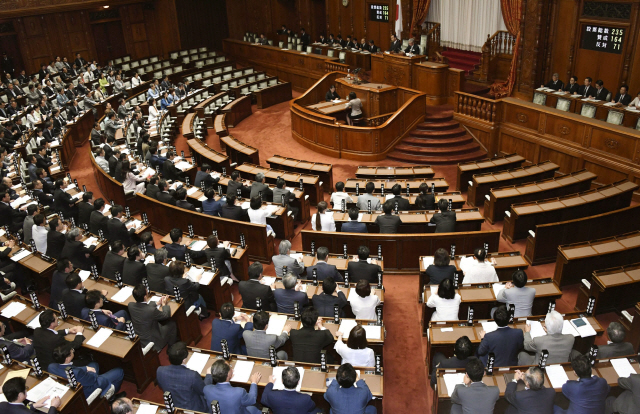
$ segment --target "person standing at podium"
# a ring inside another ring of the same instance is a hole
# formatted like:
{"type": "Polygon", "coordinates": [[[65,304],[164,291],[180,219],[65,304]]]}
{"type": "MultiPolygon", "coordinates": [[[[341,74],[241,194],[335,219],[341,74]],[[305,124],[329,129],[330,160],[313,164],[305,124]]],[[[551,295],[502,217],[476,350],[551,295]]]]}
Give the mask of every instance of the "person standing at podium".
{"type": "Polygon", "coordinates": [[[401,47],[401,42],[397,37],[395,33],[391,33],[391,43],[389,48],[387,51],[391,53],[396,53],[402,50],[401,47]]]}
{"type": "Polygon", "coordinates": [[[353,126],[353,120],[357,120],[363,118],[362,107],[362,103],[360,99],[356,97],[356,92],[350,92],[348,97],[349,101],[346,105],[347,108],[351,108],[351,111],[347,113],[347,120],[348,124],[353,126]]]}
{"type": "Polygon", "coordinates": [[[405,54],[418,55],[420,54],[420,50],[419,46],[414,44],[414,40],[415,39],[411,38],[408,41],[408,47],[404,49],[405,54]]]}
{"type": "Polygon", "coordinates": [[[338,100],[341,99],[339,95],[337,94],[336,90],[335,85],[331,85],[329,91],[326,93],[325,98],[326,102],[329,102],[338,99],[338,100]]]}

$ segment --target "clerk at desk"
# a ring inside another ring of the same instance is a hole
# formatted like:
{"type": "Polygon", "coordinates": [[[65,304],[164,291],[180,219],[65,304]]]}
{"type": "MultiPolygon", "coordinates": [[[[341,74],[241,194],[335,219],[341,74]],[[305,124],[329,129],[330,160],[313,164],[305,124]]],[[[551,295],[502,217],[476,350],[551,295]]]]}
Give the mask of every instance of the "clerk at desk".
{"type": "Polygon", "coordinates": [[[419,46],[414,44],[414,40],[415,39],[411,38],[408,41],[408,47],[404,49],[405,54],[419,55],[420,54],[420,50],[419,46]]]}
{"type": "Polygon", "coordinates": [[[335,85],[331,85],[329,90],[326,94],[325,98],[326,102],[329,102],[337,99],[341,99],[339,95],[337,93],[335,87],[335,85]]]}
{"type": "Polygon", "coordinates": [[[398,52],[402,50],[402,46],[401,42],[397,37],[395,34],[391,34],[391,43],[388,52],[394,53],[398,52]]]}

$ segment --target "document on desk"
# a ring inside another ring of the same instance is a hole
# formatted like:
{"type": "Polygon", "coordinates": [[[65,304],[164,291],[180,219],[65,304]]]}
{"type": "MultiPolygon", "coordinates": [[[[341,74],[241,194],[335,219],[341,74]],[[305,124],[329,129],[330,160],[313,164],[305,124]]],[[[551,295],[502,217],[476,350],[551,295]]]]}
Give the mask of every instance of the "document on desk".
{"type": "Polygon", "coordinates": [[[5,377],[4,381],[2,385],[12,378],[20,378],[27,379],[28,376],[30,372],[31,368],[27,368],[25,369],[17,370],[13,371],[9,371],[5,377]]]}
{"type": "Polygon", "coordinates": [[[1,313],[2,316],[9,319],[10,318],[14,317],[24,310],[25,308],[26,310],[26,306],[24,303],[16,302],[11,302],[1,313]]]}
{"type": "Polygon", "coordinates": [[[356,320],[354,319],[342,319],[340,326],[339,325],[338,331],[342,332],[344,338],[348,338],[351,331],[357,324],[356,320]]]}
{"type": "Polygon", "coordinates": [[[134,288],[130,286],[126,286],[121,289],[115,294],[111,297],[111,300],[121,303],[125,303],[132,294],[134,288]]]}
{"type": "Polygon", "coordinates": [[[562,335],[563,334],[570,334],[576,337],[580,335],[570,321],[565,319],[563,323],[562,335]]]}
{"type": "Polygon", "coordinates": [[[492,286],[493,291],[496,298],[497,298],[500,292],[505,289],[505,284],[501,283],[494,283],[492,286]]]}
{"type": "Polygon", "coordinates": [[[290,254],[290,258],[291,257],[300,262],[302,262],[303,258],[303,254],[301,253],[292,253],[294,254],[290,254]]]}
{"type": "Polygon", "coordinates": [[[545,336],[546,332],[539,321],[535,321],[527,320],[525,323],[531,327],[530,335],[532,339],[538,337],[545,336]]]}
{"type": "Polygon", "coordinates": [[[192,187],[187,190],[187,195],[189,195],[189,196],[195,193],[200,190],[198,187],[192,187]]]}
{"type": "Polygon", "coordinates": [[[244,202],[241,204],[241,208],[247,210],[250,208],[250,202],[244,202]]]}
{"type": "Polygon", "coordinates": [[[152,297],[149,301],[150,302],[155,302],[157,306],[159,304],[161,297],[162,296],[158,296],[156,295],[152,297]]]}
{"type": "Polygon", "coordinates": [[[186,365],[186,367],[197,372],[199,375],[203,371],[206,365],[209,360],[209,355],[197,352],[194,352],[189,360],[186,365]]]}
{"type": "Polygon", "coordinates": [[[92,338],[88,340],[86,344],[93,347],[98,348],[113,334],[113,330],[106,328],[100,328],[98,331],[92,338]]]}
{"type": "Polygon", "coordinates": [[[28,256],[32,254],[33,253],[28,250],[24,249],[20,249],[15,253],[12,254],[11,259],[12,261],[17,262],[28,256]]]}
{"type": "Polygon", "coordinates": [[[276,282],[276,277],[263,276],[261,280],[260,279],[260,284],[271,286],[270,285],[276,282]]]}
{"type": "Polygon", "coordinates": [[[157,411],[159,407],[155,405],[145,404],[146,403],[141,403],[138,408],[136,412],[136,414],[156,414],[157,411]]]}
{"type": "Polygon", "coordinates": [[[571,320],[571,324],[576,330],[581,337],[586,337],[595,336],[596,332],[589,322],[585,317],[581,317],[583,318],[579,318],[571,320]]]}
{"type": "Polygon", "coordinates": [[[38,401],[44,397],[49,395],[49,399],[45,403],[45,407],[48,408],[50,407],[51,399],[57,396],[61,398],[69,391],[68,387],[64,385],[59,383],[52,378],[48,377],[32,388],[27,392],[27,400],[34,402],[38,401]]]}
{"type": "Polygon", "coordinates": [[[196,282],[200,276],[204,273],[204,269],[203,268],[199,268],[195,266],[192,266],[189,270],[187,274],[187,278],[194,282],[196,282]]]}
{"type": "Polygon", "coordinates": [[[205,271],[202,275],[202,276],[199,282],[201,286],[202,285],[209,285],[211,282],[214,276],[215,276],[213,272],[209,271],[205,271]]]}
{"type": "Polygon", "coordinates": [[[481,324],[485,333],[489,333],[497,330],[498,328],[497,324],[496,322],[488,321],[486,322],[481,322],[481,324]]]}
{"type": "Polygon", "coordinates": [[[230,381],[234,382],[247,383],[249,380],[255,363],[252,361],[247,361],[237,360],[233,369],[233,376],[230,381]]]}
{"type": "Polygon", "coordinates": [[[381,338],[381,328],[380,326],[370,325],[362,325],[365,330],[367,339],[375,339],[380,340],[381,338]]]}
{"type": "Polygon", "coordinates": [[[269,319],[268,327],[265,333],[269,334],[280,335],[282,332],[287,320],[287,315],[271,315],[269,319]]]}
{"type": "MultiPolygon", "coordinates": [[[[282,372],[288,367],[274,367],[272,375],[276,378],[273,388],[275,390],[284,390],[284,385],[282,381],[282,372]]],[[[300,380],[296,388],[296,391],[300,392],[301,388],[301,385],[303,381],[304,373],[304,367],[296,367],[299,372],[300,376],[300,380]]]]}
{"type": "Polygon", "coordinates": [[[86,281],[91,274],[91,272],[89,271],[84,270],[80,270],[79,273],[79,275],[81,279],[83,282],[86,281]]]}
{"type": "Polygon", "coordinates": [[[465,374],[463,373],[456,373],[454,374],[443,374],[443,378],[449,396],[450,398],[457,384],[464,384],[464,380],[465,374]]]}
{"type": "Polygon", "coordinates": [[[267,205],[264,207],[266,211],[267,211],[272,215],[281,207],[278,205],[267,205]]]}
{"type": "Polygon", "coordinates": [[[150,256],[145,257],[144,264],[146,265],[150,263],[155,263],[155,259],[153,255],[148,255],[150,256]]]}
{"type": "Polygon", "coordinates": [[[93,243],[98,241],[99,240],[95,237],[89,237],[82,243],[86,246],[84,247],[90,248],[90,247],[93,243]]]}
{"type": "Polygon", "coordinates": [[[195,241],[191,244],[190,249],[193,251],[202,251],[207,245],[207,241],[205,240],[198,240],[196,241],[195,241]]]}
{"type": "Polygon", "coordinates": [[[610,359],[611,364],[615,370],[619,377],[628,378],[631,374],[635,374],[637,373],[627,358],[619,358],[615,359],[610,359]]]}
{"type": "Polygon", "coordinates": [[[27,327],[31,329],[35,329],[41,327],[39,320],[39,318],[42,313],[43,312],[39,312],[27,325],[27,327]]]}
{"type": "Polygon", "coordinates": [[[432,256],[427,256],[422,258],[423,264],[423,266],[426,270],[426,268],[434,263],[434,257],[432,256]]]}
{"type": "Polygon", "coordinates": [[[553,388],[560,388],[568,381],[568,377],[564,368],[560,365],[550,365],[546,367],[546,372],[553,388]]]}

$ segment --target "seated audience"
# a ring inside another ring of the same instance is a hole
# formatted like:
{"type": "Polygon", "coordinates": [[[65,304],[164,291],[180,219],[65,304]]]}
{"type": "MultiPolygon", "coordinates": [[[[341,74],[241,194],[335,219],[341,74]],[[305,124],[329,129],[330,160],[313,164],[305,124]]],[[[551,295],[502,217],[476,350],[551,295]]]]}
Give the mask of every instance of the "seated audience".
{"type": "Polygon", "coordinates": [[[343,307],[348,303],[346,297],[342,291],[335,290],[337,286],[334,278],[330,276],[325,278],[322,285],[322,293],[316,294],[312,297],[312,302],[313,306],[318,312],[320,316],[327,317],[334,317],[334,306],[338,305],[339,311],[339,316],[344,317],[343,307]]]}
{"type": "Polygon", "coordinates": [[[479,360],[473,359],[468,362],[466,366],[466,373],[464,379],[464,384],[457,384],[454,389],[451,395],[451,414],[493,414],[495,405],[499,397],[500,392],[497,386],[487,386],[482,380],[485,370],[483,363],[479,360]]]}
{"type": "Polygon", "coordinates": [[[282,283],[285,289],[279,288],[274,290],[274,295],[277,306],[277,311],[281,313],[294,314],[294,303],[298,301],[300,312],[303,307],[308,305],[308,298],[307,294],[304,290],[301,281],[296,278],[293,274],[289,273],[282,278],[282,283]]]}
{"type": "Polygon", "coordinates": [[[373,406],[367,404],[374,398],[364,379],[358,379],[357,373],[351,364],[347,363],[341,365],[337,370],[335,379],[333,379],[327,388],[324,397],[331,407],[331,413],[343,413],[376,414],[378,410],[373,406]]]}
{"type": "Polygon", "coordinates": [[[571,361],[571,366],[579,380],[568,380],[562,387],[562,392],[569,401],[569,408],[566,410],[554,405],[554,414],[593,413],[603,413],[605,409],[605,401],[610,390],[609,386],[606,379],[592,374],[592,368],[591,363],[587,357],[583,355],[579,355],[571,361]]]}
{"type": "Polygon", "coordinates": [[[273,197],[274,203],[279,203],[286,207],[288,211],[291,211],[293,220],[297,220],[300,208],[296,206],[292,206],[290,203],[294,202],[296,198],[295,194],[287,189],[285,180],[279,177],[276,181],[276,187],[273,191],[273,197]]]}
{"type": "MultiPolygon", "coordinates": [[[[262,377],[260,372],[254,372],[251,376],[249,380],[251,384],[248,392],[242,387],[234,387],[229,383],[233,375],[233,369],[226,360],[216,360],[210,368],[211,384],[204,387],[204,395],[208,408],[213,400],[218,401],[221,413],[238,414],[260,414],[261,410],[255,406],[258,394],[258,383],[262,377]]],[[[210,412],[207,408],[204,412],[210,412]]]]}
{"type": "MultiPolygon", "coordinates": [[[[86,290],[85,289],[82,281],[78,273],[70,273],[65,280],[67,288],[63,293],[62,300],[67,313],[68,314],[77,318],[81,318],[82,309],[86,306],[85,301],[86,290]]],[[[106,291],[101,292],[106,295],[106,291]]]]}
{"type": "Polygon", "coordinates": [[[317,213],[314,213],[311,219],[312,229],[315,231],[336,232],[335,222],[333,216],[333,212],[328,209],[328,204],[324,201],[320,201],[317,205],[317,213]]]}
{"type": "Polygon", "coordinates": [[[145,255],[139,248],[137,245],[132,245],[127,251],[127,258],[124,262],[123,267],[123,278],[122,276],[123,283],[133,286],[135,286],[141,283],[143,279],[147,277],[146,268],[144,261],[145,255]]]}
{"type": "Polygon", "coordinates": [[[251,223],[264,225],[266,226],[267,236],[271,235],[275,238],[276,235],[271,225],[267,223],[267,218],[271,216],[271,212],[265,209],[262,209],[262,200],[263,200],[261,196],[253,196],[250,201],[250,207],[247,211],[248,216],[251,223]]]}
{"type": "Polygon", "coordinates": [[[358,261],[349,261],[347,269],[349,276],[349,283],[356,283],[360,280],[363,279],[370,283],[378,283],[378,273],[383,272],[379,265],[368,262],[370,251],[367,246],[360,246],[358,249],[358,261]]]}
{"type": "Polygon", "coordinates": [[[316,270],[317,280],[322,281],[329,277],[332,277],[334,281],[343,282],[344,280],[342,276],[338,271],[335,265],[328,264],[327,259],[329,255],[329,250],[325,247],[319,247],[316,252],[317,261],[315,265],[311,266],[306,269],[307,280],[312,280],[313,276],[313,271],[316,270]]]}
{"type": "Polygon", "coordinates": [[[368,211],[370,202],[372,211],[381,211],[382,209],[381,203],[379,198],[373,195],[375,188],[375,184],[372,182],[368,182],[365,186],[365,193],[358,196],[357,202],[357,206],[359,210],[368,211]]]}
{"type": "Polygon", "coordinates": [[[518,358],[518,365],[532,365],[538,363],[542,354],[542,350],[547,350],[549,353],[546,363],[547,365],[568,362],[571,354],[575,339],[572,334],[563,334],[564,317],[556,311],[552,311],[546,315],[545,324],[546,335],[532,338],[530,333],[531,329],[530,325],[524,325],[524,350],[527,352],[521,352],[518,358]]]}
{"type": "Polygon", "coordinates": [[[435,207],[435,195],[429,191],[429,187],[427,183],[421,183],[419,187],[419,194],[416,198],[414,203],[415,209],[420,210],[433,210],[435,207]]]}
{"type": "MultiPolygon", "coordinates": [[[[72,345],[74,349],[79,350],[84,342],[85,338],[82,334],[84,330],[84,326],[74,326],[70,328],[56,331],[55,329],[58,327],[58,320],[56,314],[51,310],[45,310],[39,316],[40,327],[36,328],[33,335],[33,345],[41,367],[47,367],[54,361],[53,354],[53,350],[57,347],[68,343],[72,345]],[[73,341],[67,341],[65,336],[69,334],[75,334],[73,341]]],[[[80,366],[84,365],[77,362],[73,365],[80,366]]]]}
{"type": "Polygon", "coordinates": [[[228,219],[240,221],[248,222],[250,221],[247,209],[243,209],[240,205],[236,205],[236,196],[232,195],[227,195],[226,204],[222,206],[221,213],[220,212],[221,217],[228,219]]]}
{"type": "Polygon", "coordinates": [[[195,277],[196,281],[191,281],[190,278],[184,277],[185,273],[185,265],[181,262],[173,261],[169,267],[170,275],[165,278],[165,290],[170,293],[175,292],[176,287],[179,291],[181,297],[184,301],[185,308],[188,309],[195,305],[195,311],[200,320],[206,319],[209,315],[205,301],[199,293],[200,285],[198,281],[202,278],[202,274],[195,277]]]}
{"type": "Polygon", "coordinates": [[[518,354],[523,348],[524,335],[521,329],[512,328],[508,326],[510,318],[509,312],[503,304],[494,312],[494,318],[497,328],[495,331],[486,333],[483,329],[480,333],[481,342],[477,351],[477,356],[481,359],[482,363],[486,365],[489,353],[493,353],[495,356],[494,366],[499,367],[518,365],[518,354]]]}
{"type": "Polygon", "coordinates": [[[608,101],[609,98],[610,100],[610,93],[603,85],[603,81],[601,80],[597,80],[596,83],[596,92],[594,98],[597,100],[604,100],[608,101]]]}
{"type": "Polygon", "coordinates": [[[612,100],[611,102],[616,103],[618,103],[624,105],[628,105],[630,104],[632,100],[632,96],[628,94],[628,89],[629,89],[627,85],[622,85],[619,90],[619,91],[612,100]]]}
{"type": "Polygon", "coordinates": [[[626,332],[624,326],[618,322],[611,322],[607,328],[607,334],[609,339],[608,344],[599,346],[598,348],[597,359],[608,359],[627,356],[635,354],[633,345],[629,342],[624,342],[626,332]]]}
{"type": "Polygon", "coordinates": [[[49,307],[57,311],[58,311],[58,302],[62,301],[63,292],[67,289],[66,280],[67,276],[74,270],[73,264],[67,258],[62,258],[57,261],[56,268],[52,276],[52,283],[51,285],[49,307]]]}
{"type": "Polygon", "coordinates": [[[269,377],[269,381],[262,392],[261,404],[271,409],[274,414],[315,414],[317,411],[316,405],[308,394],[299,392],[296,389],[300,381],[300,372],[294,367],[286,367],[282,373],[282,382],[284,386],[285,390],[273,390],[276,379],[273,375],[269,377]]]}
{"type": "Polygon", "coordinates": [[[204,251],[207,260],[207,264],[210,264],[212,259],[214,260],[216,268],[218,269],[220,277],[229,276],[231,273],[229,268],[231,256],[230,251],[222,245],[220,245],[218,237],[212,234],[207,238],[207,247],[204,251]]]}
{"type": "Polygon", "coordinates": [[[255,180],[252,184],[250,188],[250,193],[249,198],[252,199],[255,197],[260,196],[262,201],[273,201],[273,192],[268,185],[265,184],[265,175],[262,173],[257,173],[255,176],[255,180]]]}
{"type": "Polygon", "coordinates": [[[387,200],[383,205],[383,215],[378,215],[374,223],[379,226],[379,233],[384,233],[393,234],[398,233],[398,228],[402,221],[398,215],[392,215],[395,204],[392,200],[387,200]]]}
{"type": "Polygon", "coordinates": [[[380,303],[380,298],[372,292],[371,286],[367,280],[361,279],[356,283],[355,292],[357,294],[350,294],[348,300],[350,304],[352,311],[357,319],[363,319],[372,320],[377,319],[376,308],[380,303]]]}
{"type": "Polygon", "coordinates": [[[360,233],[369,233],[366,224],[358,221],[360,216],[360,212],[357,207],[353,207],[348,210],[350,221],[343,223],[341,227],[341,232],[360,233]]]}
{"type": "Polygon", "coordinates": [[[272,257],[273,264],[275,269],[276,276],[283,277],[283,267],[286,267],[288,272],[298,276],[304,271],[305,267],[303,262],[290,256],[291,248],[291,242],[287,240],[282,240],[279,245],[279,254],[272,257]]]}
{"type": "Polygon", "coordinates": [[[355,366],[362,367],[375,367],[375,357],[374,352],[368,345],[366,334],[366,331],[361,324],[359,324],[352,328],[346,345],[343,341],[344,334],[341,331],[336,333],[337,339],[334,348],[337,353],[342,357],[342,364],[348,363],[355,366]]]}
{"type": "Polygon", "coordinates": [[[448,211],[449,206],[448,201],[444,199],[440,199],[438,202],[438,208],[441,212],[436,213],[431,217],[430,222],[436,224],[436,228],[435,232],[438,233],[456,232],[456,211],[448,211]]]}
{"type": "Polygon", "coordinates": [[[146,290],[143,284],[139,284],[133,290],[133,295],[135,302],[130,302],[128,305],[129,314],[135,331],[140,338],[141,344],[144,349],[150,342],[154,342],[153,349],[159,353],[167,344],[170,346],[177,342],[177,327],[175,321],[171,320],[171,310],[168,304],[168,296],[162,296],[158,303],[151,301],[152,294],[146,290]]]}
{"type": "Polygon", "coordinates": [[[515,307],[514,317],[522,317],[531,316],[532,308],[536,293],[535,288],[526,287],[527,280],[527,276],[524,271],[519,269],[512,274],[512,282],[506,283],[505,288],[499,292],[496,298],[498,302],[504,303],[508,306],[513,304],[515,307]]]}
{"type": "Polygon", "coordinates": [[[202,205],[203,213],[214,216],[219,216],[221,215],[223,200],[217,201],[215,199],[215,191],[212,187],[205,189],[204,194],[207,200],[202,201],[202,205]]]}
{"type": "Polygon", "coordinates": [[[535,365],[524,372],[516,370],[513,380],[507,384],[504,396],[510,404],[506,411],[506,414],[553,414],[554,410],[554,399],[556,394],[554,388],[548,388],[544,386],[545,378],[544,371],[535,365]],[[519,380],[523,382],[525,386],[524,390],[518,391],[517,390],[519,380]]]}
{"type": "Polygon", "coordinates": [[[90,321],[90,312],[92,311],[99,325],[110,329],[114,329],[122,331],[126,331],[126,326],[125,322],[130,319],[130,318],[126,310],[120,310],[114,313],[109,310],[103,309],[102,308],[104,304],[104,297],[103,292],[96,290],[89,290],[85,296],[85,300],[86,306],[81,311],[81,320],[90,321]]]}
{"type": "Polygon", "coordinates": [[[116,240],[111,243],[110,250],[106,253],[102,268],[101,276],[116,281],[116,272],[119,272],[120,276],[123,277],[124,265],[126,259],[123,255],[125,250],[124,246],[120,240],[116,240]]]}
{"type": "MultiPolygon", "coordinates": [[[[190,410],[208,413],[210,406],[205,398],[204,389],[206,384],[199,373],[186,367],[186,363],[189,357],[187,347],[184,342],[177,342],[169,347],[167,354],[171,365],[157,367],[157,382],[160,388],[165,392],[171,392],[175,407],[186,410],[190,410]]],[[[207,375],[206,381],[210,383],[211,378],[207,375]]]]}
{"type": "Polygon", "coordinates": [[[396,210],[396,203],[397,205],[397,211],[408,211],[410,208],[410,204],[409,200],[404,198],[401,196],[402,190],[402,186],[399,184],[394,184],[391,190],[394,196],[386,201],[392,201],[392,205],[394,210],[396,210]]]}
{"type": "Polygon", "coordinates": [[[108,238],[112,240],[120,240],[126,248],[133,244],[133,237],[135,234],[135,228],[133,223],[125,224],[126,218],[124,214],[124,208],[119,205],[114,205],[111,209],[112,218],[107,221],[108,238]]]}
{"type": "Polygon", "coordinates": [[[442,248],[438,248],[434,254],[434,259],[432,265],[427,266],[425,272],[429,278],[429,284],[434,285],[439,285],[442,280],[447,279],[453,280],[457,269],[454,265],[450,265],[450,257],[448,252],[442,248]]]}
{"type": "Polygon", "coordinates": [[[431,321],[455,321],[459,320],[459,309],[461,301],[461,296],[456,292],[451,279],[443,279],[440,283],[438,289],[437,294],[431,294],[426,304],[426,306],[436,309],[431,318],[431,321]]]}
{"type": "Polygon", "coordinates": [[[489,283],[500,282],[494,267],[495,261],[493,258],[490,262],[486,261],[487,252],[482,248],[475,248],[473,255],[474,256],[462,257],[460,261],[460,268],[464,274],[462,284],[479,283],[489,283]]]}
{"type": "Polygon", "coordinates": [[[232,302],[227,302],[222,305],[220,311],[220,318],[214,318],[212,322],[211,350],[219,352],[222,352],[221,342],[224,338],[227,342],[229,353],[236,354],[246,355],[247,352],[246,347],[242,342],[243,338],[243,332],[253,330],[253,323],[249,322],[250,318],[248,315],[242,313],[234,317],[235,310],[232,302]],[[245,323],[244,327],[240,324],[245,323]]]}
{"type": "Polygon", "coordinates": [[[436,370],[439,368],[465,368],[470,360],[477,359],[473,354],[473,347],[470,339],[466,336],[462,336],[456,340],[454,347],[454,356],[449,358],[448,358],[443,354],[439,352],[434,354],[432,361],[432,369],[430,379],[431,386],[435,387],[437,380],[436,370]]]}
{"type": "Polygon", "coordinates": [[[249,266],[248,273],[248,280],[239,282],[238,289],[242,299],[242,307],[248,309],[259,310],[256,303],[258,298],[261,300],[261,309],[274,312],[277,311],[277,307],[273,293],[273,291],[270,286],[261,283],[263,268],[262,264],[259,262],[254,262],[249,266]]]}
{"type": "Polygon", "coordinates": [[[168,254],[168,258],[174,258],[180,261],[185,261],[185,255],[188,253],[192,259],[197,259],[205,256],[205,253],[202,251],[195,251],[188,249],[186,245],[181,244],[183,239],[182,237],[183,235],[182,230],[178,228],[173,228],[169,233],[172,243],[164,245],[166,250],[168,254]]]}
{"type": "Polygon", "coordinates": [[[578,77],[574,75],[575,76],[572,76],[567,84],[565,84],[562,90],[571,94],[577,94],[579,91],[580,87],[578,83],[578,77]]]}
{"type": "Polygon", "coordinates": [[[165,247],[157,249],[154,255],[154,261],[146,264],[147,282],[151,291],[166,294],[168,294],[165,287],[165,278],[170,276],[167,257],[168,253],[165,247]]]}
{"type": "Polygon", "coordinates": [[[22,331],[11,333],[7,333],[7,325],[0,321],[0,350],[2,347],[6,347],[11,359],[23,362],[29,362],[31,357],[33,357],[35,352],[31,339],[26,336],[28,332],[22,331]]]}
{"type": "MultiPolygon", "coordinates": [[[[329,330],[323,328],[323,321],[318,312],[314,307],[307,307],[302,312],[301,318],[302,324],[301,329],[295,329],[290,332],[290,336],[293,352],[293,356],[292,360],[300,362],[317,363],[321,363],[321,351],[334,342],[333,336],[329,330]]],[[[331,355],[327,355],[327,360],[330,364],[332,360],[331,355]]]]}
{"type": "Polygon", "coordinates": [[[61,399],[57,396],[50,398],[46,396],[35,402],[30,402],[25,406],[27,391],[26,382],[25,378],[19,377],[14,377],[4,382],[2,386],[2,392],[6,401],[0,402],[0,411],[7,414],[24,414],[41,412],[38,410],[45,407],[45,403],[49,402],[50,406],[45,412],[49,414],[56,414],[61,404],[61,399]]]}
{"type": "Polygon", "coordinates": [[[65,234],[61,233],[66,230],[66,225],[56,217],[49,221],[49,230],[47,234],[47,246],[46,255],[54,258],[58,260],[62,258],[62,253],[66,240],[65,234]]]}
{"type": "Polygon", "coordinates": [[[342,202],[344,199],[345,207],[345,211],[348,203],[351,203],[351,198],[348,193],[344,192],[345,184],[341,180],[335,184],[336,191],[331,194],[330,203],[334,210],[342,210],[342,202]]]}
{"type": "Polygon", "coordinates": [[[559,81],[559,77],[558,73],[554,73],[552,76],[552,80],[551,80],[545,85],[541,85],[543,86],[552,89],[556,91],[562,90],[564,86],[563,82],[560,79],[559,81]]]}
{"type": "Polygon", "coordinates": [[[109,219],[105,215],[108,211],[105,207],[105,202],[103,198],[98,198],[94,203],[94,208],[90,216],[89,223],[89,231],[95,235],[99,235],[99,232],[102,231],[105,238],[109,237],[107,225],[109,219]]]}
{"type": "Polygon", "coordinates": [[[631,414],[640,412],[640,374],[632,374],[627,377],[618,377],[618,385],[620,389],[624,390],[618,397],[611,396],[605,400],[605,414],[611,414],[615,413],[622,414],[631,414]]]}
{"type": "MultiPolygon", "coordinates": [[[[268,359],[270,358],[269,351],[270,346],[274,346],[276,350],[282,346],[289,338],[289,333],[291,329],[290,325],[285,325],[280,335],[268,334],[266,332],[270,318],[268,313],[264,311],[258,311],[253,316],[253,331],[248,330],[243,332],[243,338],[245,342],[247,350],[247,355],[255,357],[268,359]]],[[[288,360],[288,355],[284,350],[279,350],[276,355],[278,360],[288,360]]]]}

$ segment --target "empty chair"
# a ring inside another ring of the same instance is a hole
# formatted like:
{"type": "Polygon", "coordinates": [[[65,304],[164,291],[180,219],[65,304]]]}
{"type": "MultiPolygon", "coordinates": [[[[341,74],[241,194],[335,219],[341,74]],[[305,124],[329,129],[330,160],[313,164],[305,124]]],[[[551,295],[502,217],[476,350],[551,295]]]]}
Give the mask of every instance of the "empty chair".
{"type": "Polygon", "coordinates": [[[176,59],[177,59],[179,55],[177,55],[179,54],[175,52],[170,54],[170,58],[175,60],[176,59]]]}
{"type": "Polygon", "coordinates": [[[327,56],[330,57],[334,57],[334,50],[328,50],[327,52],[327,56]]]}
{"type": "Polygon", "coordinates": [[[235,80],[234,80],[230,82],[230,87],[236,87],[238,86],[238,82],[235,80]]]}
{"type": "Polygon", "coordinates": [[[564,111],[569,111],[570,107],[571,101],[564,99],[559,98],[557,101],[556,105],[556,109],[558,109],[564,111]]]}
{"type": "Polygon", "coordinates": [[[241,92],[240,92],[241,94],[246,96],[247,95],[251,95],[251,92],[249,92],[249,88],[247,87],[243,87],[242,89],[241,87],[241,92]]]}
{"type": "Polygon", "coordinates": [[[263,89],[267,87],[267,82],[260,82],[259,87],[261,89],[263,89]]]}
{"type": "Polygon", "coordinates": [[[217,68],[215,69],[214,70],[214,74],[218,74],[222,73],[222,69],[221,68],[217,68]]]}
{"type": "Polygon", "coordinates": [[[240,71],[236,71],[233,73],[233,77],[236,78],[242,76],[242,74],[243,74],[241,70],[240,71]]]}
{"type": "Polygon", "coordinates": [[[225,66],[224,69],[225,73],[226,72],[233,70],[233,67],[231,66],[225,66]]]}
{"type": "Polygon", "coordinates": [[[284,48],[284,42],[280,41],[278,44],[280,48],[284,48]]]}
{"type": "Polygon", "coordinates": [[[277,78],[273,78],[268,81],[268,84],[269,86],[276,85],[278,82],[277,78]]]}
{"type": "Polygon", "coordinates": [[[596,110],[596,107],[592,105],[583,105],[581,109],[581,115],[586,117],[589,118],[594,118],[596,110]]]}
{"type": "Polygon", "coordinates": [[[223,80],[228,80],[232,78],[232,75],[230,74],[226,74],[223,76],[223,80]]]}
{"type": "Polygon", "coordinates": [[[203,75],[205,77],[209,77],[213,74],[212,73],[209,69],[209,71],[205,71],[203,75]]]}
{"type": "Polygon", "coordinates": [[[140,62],[141,65],[147,65],[149,63],[149,59],[142,59],[140,62]]]}
{"type": "Polygon", "coordinates": [[[256,76],[251,76],[248,78],[248,82],[254,82],[256,80],[255,77],[256,76]]]}
{"type": "Polygon", "coordinates": [[[621,125],[622,123],[624,114],[620,112],[616,111],[609,111],[607,117],[606,122],[609,123],[616,125],[621,125]]]}
{"type": "Polygon", "coordinates": [[[203,86],[210,86],[211,84],[211,79],[207,79],[203,81],[203,86]]]}
{"type": "Polygon", "coordinates": [[[293,45],[294,47],[293,43],[288,43],[287,47],[289,50],[293,49],[293,45]]]}
{"type": "Polygon", "coordinates": [[[296,50],[298,51],[302,51],[302,46],[303,45],[299,44],[297,45],[296,46],[296,50]]]}
{"type": "Polygon", "coordinates": [[[219,76],[215,77],[214,77],[212,81],[214,83],[218,83],[222,81],[222,78],[219,76]]]}
{"type": "Polygon", "coordinates": [[[346,52],[341,52],[343,51],[339,52],[339,61],[342,63],[344,63],[346,58],[346,52]]]}
{"type": "Polygon", "coordinates": [[[268,40],[268,44],[271,46],[273,46],[273,41],[272,40],[268,40]]]}
{"type": "Polygon", "coordinates": [[[156,55],[155,57],[151,57],[149,61],[152,63],[156,62],[158,61],[158,57],[156,55]]]}
{"type": "Polygon", "coordinates": [[[195,74],[194,77],[195,80],[199,80],[202,79],[202,75],[200,74],[195,74]]]}
{"type": "Polygon", "coordinates": [[[265,75],[264,73],[260,73],[257,78],[259,80],[265,79],[265,75]]]}
{"type": "Polygon", "coordinates": [[[241,78],[241,80],[240,78],[238,82],[240,86],[241,85],[242,85],[246,83],[246,79],[245,78],[241,78]]]}
{"type": "Polygon", "coordinates": [[[253,84],[249,86],[249,90],[252,91],[252,92],[257,90],[258,89],[256,84],[253,84]]]}
{"type": "Polygon", "coordinates": [[[312,53],[312,46],[307,46],[306,51],[308,53],[312,53]]]}

